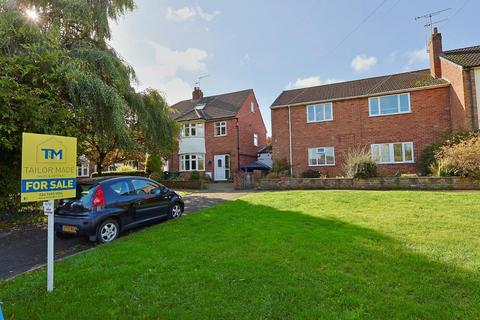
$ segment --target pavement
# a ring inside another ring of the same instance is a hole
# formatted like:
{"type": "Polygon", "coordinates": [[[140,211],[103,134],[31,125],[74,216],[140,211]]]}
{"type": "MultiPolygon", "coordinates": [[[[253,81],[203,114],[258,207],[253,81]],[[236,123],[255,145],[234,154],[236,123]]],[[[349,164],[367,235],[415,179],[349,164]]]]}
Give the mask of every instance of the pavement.
{"type": "MultiPolygon", "coordinates": [[[[26,226],[19,229],[10,231],[6,230],[0,230],[0,280],[12,278],[24,272],[42,267],[46,264],[47,242],[47,230],[46,225],[26,226]]],[[[225,201],[233,200],[246,194],[246,192],[235,191],[232,184],[224,183],[216,183],[210,185],[208,190],[196,191],[192,190],[186,195],[183,198],[185,202],[185,210],[184,214],[190,214],[198,211],[221,203],[225,201]]],[[[97,244],[91,242],[84,238],[77,238],[63,239],[55,238],[55,259],[57,260],[88,249],[96,246],[97,244]]],[[[135,231],[135,229],[125,234],[127,235],[135,231]]]]}

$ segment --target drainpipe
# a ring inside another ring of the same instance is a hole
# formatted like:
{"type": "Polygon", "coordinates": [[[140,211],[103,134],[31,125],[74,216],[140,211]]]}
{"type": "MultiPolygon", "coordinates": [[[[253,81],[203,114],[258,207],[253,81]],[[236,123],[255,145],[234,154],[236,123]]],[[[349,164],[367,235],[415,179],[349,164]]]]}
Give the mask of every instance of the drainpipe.
{"type": "Polygon", "coordinates": [[[289,104],[288,109],[288,118],[289,136],[289,162],[290,172],[290,176],[293,176],[293,164],[292,145],[292,135],[291,116],[291,107],[289,104]]]}
{"type": "Polygon", "coordinates": [[[239,128],[239,120],[237,117],[236,121],[237,139],[237,171],[240,172],[240,145],[239,128]]]}
{"type": "MultiPolygon", "coordinates": [[[[465,70],[469,73],[468,74],[469,92],[470,104],[471,117],[471,121],[472,131],[475,130],[475,126],[474,107],[473,94],[472,75],[472,70],[473,69],[469,68],[465,70]]],[[[480,127],[480,122],[479,125],[480,127]]]]}

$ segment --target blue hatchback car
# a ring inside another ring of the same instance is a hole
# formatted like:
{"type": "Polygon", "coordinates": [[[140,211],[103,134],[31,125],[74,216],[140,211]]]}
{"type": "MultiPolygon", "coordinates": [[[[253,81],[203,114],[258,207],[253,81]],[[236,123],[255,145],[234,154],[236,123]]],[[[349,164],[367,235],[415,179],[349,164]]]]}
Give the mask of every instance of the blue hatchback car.
{"type": "Polygon", "coordinates": [[[59,205],[55,212],[55,229],[57,236],[62,237],[69,235],[87,236],[91,241],[103,243],[111,242],[117,238],[120,232],[140,225],[164,219],[173,219],[181,217],[184,210],[184,203],[179,194],[151,179],[133,176],[126,177],[108,177],[85,179],[78,179],[77,184],[77,195],[75,199],[67,199],[61,200],[59,205]]]}

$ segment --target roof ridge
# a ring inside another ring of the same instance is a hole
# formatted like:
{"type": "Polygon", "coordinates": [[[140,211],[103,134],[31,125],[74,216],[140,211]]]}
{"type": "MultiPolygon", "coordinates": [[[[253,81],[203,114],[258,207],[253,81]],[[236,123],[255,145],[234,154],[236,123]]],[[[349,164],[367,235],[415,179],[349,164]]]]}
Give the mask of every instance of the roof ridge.
{"type": "MultiPolygon", "coordinates": [[[[246,89],[232,92],[223,93],[214,95],[206,96],[204,96],[200,101],[207,98],[214,98],[221,96],[233,94],[250,91],[254,91],[253,90],[252,88],[248,88],[250,89],[246,89]]],[[[191,99],[186,99],[179,101],[169,107],[172,107],[183,102],[190,101],[194,101],[191,99]]]]}
{"type": "Polygon", "coordinates": [[[382,78],[386,77],[390,77],[398,75],[413,73],[420,72],[424,72],[429,70],[431,69],[425,68],[427,69],[422,69],[398,73],[386,74],[385,75],[366,78],[357,79],[344,81],[325,84],[314,86],[302,88],[290,89],[284,90],[281,92],[289,92],[297,90],[303,90],[313,88],[324,87],[341,84],[346,83],[350,83],[369,80],[382,78]]]}

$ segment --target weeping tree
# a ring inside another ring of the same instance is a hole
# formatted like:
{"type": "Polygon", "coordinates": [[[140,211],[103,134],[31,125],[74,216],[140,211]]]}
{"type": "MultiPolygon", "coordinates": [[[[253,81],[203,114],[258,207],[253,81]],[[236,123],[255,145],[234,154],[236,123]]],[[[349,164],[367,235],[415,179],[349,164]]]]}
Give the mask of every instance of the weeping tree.
{"type": "Polygon", "coordinates": [[[0,2],[0,108],[2,120],[0,126],[0,169],[10,168],[0,175],[0,187],[9,186],[2,189],[3,198],[9,198],[18,191],[21,133],[25,131],[76,136],[79,143],[79,151],[96,162],[100,171],[109,154],[113,152],[146,152],[167,155],[176,148],[178,127],[168,116],[168,108],[162,96],[155,90],[151,89],[138,93],[134,88],[136,77],[134,70],[107,43],[111,35],[108,21],[115,20],[134,8],[134,2],[130,0],[33,0],[18,1],[11,0],[0,2]],[[25,16],[26,10],[36,10],[39,18],[33,21],[25,16]]]}

